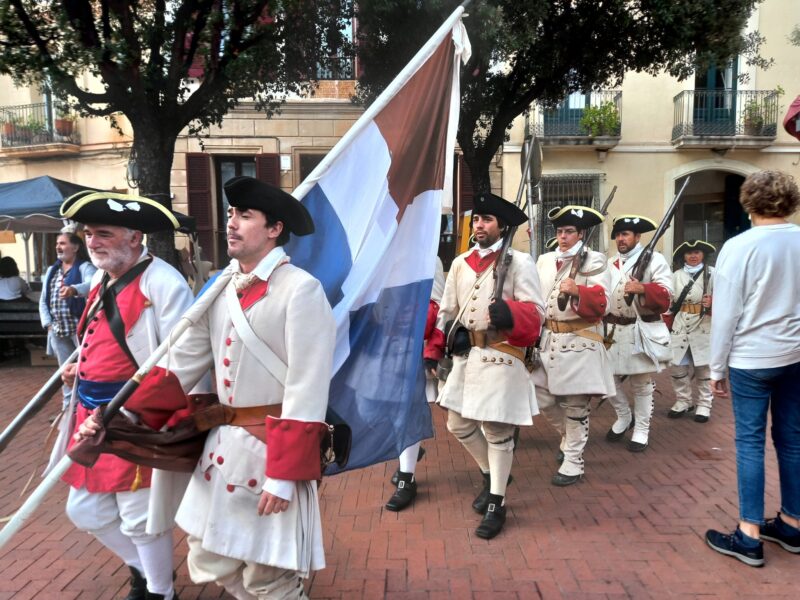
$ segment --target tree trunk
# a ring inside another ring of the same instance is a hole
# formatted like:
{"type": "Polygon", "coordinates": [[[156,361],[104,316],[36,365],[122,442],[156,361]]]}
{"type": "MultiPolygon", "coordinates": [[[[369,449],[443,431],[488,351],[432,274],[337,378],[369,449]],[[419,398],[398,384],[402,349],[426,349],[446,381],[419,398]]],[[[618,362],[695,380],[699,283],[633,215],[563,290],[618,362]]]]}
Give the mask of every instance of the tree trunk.
{"type": "MultiPolygon", "coordinates": [[[[134,139],[133,148],[136,154],[138,169],[138,194],[156,200],[169,209],[172,209],[170,186],[171,167],[173,162],[176,137],[150,128],[134,128],[134,139]]],[[[177,268],[179,263],[175,245],[174,232],[167,231],[148,234],[148,247],[149,251],[177,268]]]]}

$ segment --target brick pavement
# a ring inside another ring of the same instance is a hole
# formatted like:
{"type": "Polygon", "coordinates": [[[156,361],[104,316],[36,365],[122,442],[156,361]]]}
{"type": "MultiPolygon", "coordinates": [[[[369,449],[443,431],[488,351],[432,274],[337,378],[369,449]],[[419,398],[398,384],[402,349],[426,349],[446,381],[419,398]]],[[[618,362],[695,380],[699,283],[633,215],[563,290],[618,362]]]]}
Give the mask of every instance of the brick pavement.
{"type": "MultiPolygon", "coordinates": [[[[583,483],[567,488],[553,488],[548,482],[556,467],[557,436],[542,419],[522,433],[509,492],[509,516],[506,531],[493,541],[480,540],[472,534],[480,519],[469,507],[482,482],[471,460],[444,427],[444,411],[433,408],[437,437],[424,443],[428,453],[418,467],[420,493],[413,508],[398,514],[381,508],[392,490],[388,480],[397,463],[384,464],[326,479],[321,492],[328,568],[316,574],[308,586],[312,598],[480,599],[531,598],[797,598],[798,559],[773,544],[766,544],[767,567],[752,569],[707,549],[702,537],[707,527],[732,527],[737,518],[732,416],[728,403],[718,402],[707,425],[664,417],[672,401],[667,377],[660,375],[650,448],[639,456],[604,441],[604,435],[613,420],[613,410],[607,404],[594,411],[587,457],[587,477],[583,483]]],[[[0,552],[0,599],[121,599],[127,586],[127,570],[92,538],[75,530],[62,512],[67,489],[60,486],[39,511],[38,517],[0,552]]],[[[3,454],[0,475],[0,514],[8,515],[18,503],[17,496],[41,452],[50,409],[37,416],[3,454]]],[[[0,424],[5,427],[52,371],[0,362],[0,424]]],[[[224,598],[218,587],[192,585],[185,564],[185,543],[182,532],[175,531],[175,549],[178,591],[182,600],[224,598]]],[[[767,515],[778,508],[775,455],[768,451],[767,515]]]]}

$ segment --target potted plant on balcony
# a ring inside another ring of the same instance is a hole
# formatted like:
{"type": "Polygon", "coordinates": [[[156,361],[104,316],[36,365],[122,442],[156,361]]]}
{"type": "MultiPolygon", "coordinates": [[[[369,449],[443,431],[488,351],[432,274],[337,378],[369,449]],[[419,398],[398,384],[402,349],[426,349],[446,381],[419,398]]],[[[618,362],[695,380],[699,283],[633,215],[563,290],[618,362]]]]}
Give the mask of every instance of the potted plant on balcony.
{"type": "Polygon", "coordinates": [[[19,119],[17,115],[10,112],[5,112],[3,120],[3,134],[4,138],[11,140],[15,138],[17,134],[17,126],[19,123],[19,119]]]}
{"type": "Polygon", "coordinates": [[[76,118],[74,114],[70,113],[60,115],[55,120],[55,129],[57,134],[64,137],[69,137],[72,135],[76,118]]]}
{"type": "Polygon", "coordinates": [[[606,101],[597,106],[591,106],[584,109],[583,114],[580,120],[580,127],[589,137],[604,137],[619,136],[620,132],[620,118],[614,103],[610,101],[606,101]]]}
{"type": "Polygon", "coordinates": [[[743,118],[744,135],[756,136],[761,135],[765,121],[763,108],[761,104],[758,100],[752,99],[745,103],[742,110],[743,118]]]}

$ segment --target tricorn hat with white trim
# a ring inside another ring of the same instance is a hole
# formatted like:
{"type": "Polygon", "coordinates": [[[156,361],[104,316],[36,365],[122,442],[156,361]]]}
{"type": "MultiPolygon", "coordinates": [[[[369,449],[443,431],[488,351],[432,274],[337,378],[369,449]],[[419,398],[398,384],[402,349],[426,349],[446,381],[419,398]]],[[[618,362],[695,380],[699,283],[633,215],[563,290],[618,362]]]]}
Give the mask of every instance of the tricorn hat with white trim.
{"type": "Polygon", "coordinates": [[[277,187],[248,176],[237,176],[227,181],[224,186],[225,194],[230,206],[242,209],[254,209],[259,210],[276,220],[282,221],[286,230],[298,236],[308,235],[314,232],[314,224],[310,214],[306,207],[292,195],[277,187]]]}
{"type": "Polygon", "coordinates": [[[497,195],[489,193],[481,193],[474,198],[473,205],[473,214],[480,215],[492,215],[503,221],[506,224],[512,226],[518,226],[527,221],[527,217],[526,213],[514,204],[497,195]]]}
{"type": "Polygon", "coordinates": [[[716,248],[711,244],[702,240],[690,240],[684,242],[676,248],[673,254],[673,260],[677,261],[680,257],[681,259],[685,253],[692,251],[702,251],[705,258],[710,254],[716,252],[716,248]]]}
{"type": "Polygon", "coordinates": [[[86,190],[68,197],[62,204],[60,210],[61,217],[82,223],[118,226],[149,233],[167,230],[176,230],[179,226],[179,221],[173,212],[158,202],[147,197],[109,192],[86,190]]]}
{"type": "Polygon", "coordinates": [[[545,248],[548,250],[554,250],[558,245],[557,238],[555,237],[550,237],[545,243],[545,248]]]}
{"type": "Polygon", "coordinates": [[[568,205],[564,207],[555,207],[548,212],[548,217],[554,227],[560,227],[572,225],[581,230],[600,224],[604,221],[603,215],[599,212],[589,207],[578,205],[568,205]]]}
{"type": "Polygon", "coordinates": [[[611,239],[614,239],[617,233],[623,231],[630,231],[634,233],[640,234],[656,230],[658,226],[656,222],[646,217],[638,215],[623,215],[616,217],[613,221],[613,226],[610,235],[611,239]]]}

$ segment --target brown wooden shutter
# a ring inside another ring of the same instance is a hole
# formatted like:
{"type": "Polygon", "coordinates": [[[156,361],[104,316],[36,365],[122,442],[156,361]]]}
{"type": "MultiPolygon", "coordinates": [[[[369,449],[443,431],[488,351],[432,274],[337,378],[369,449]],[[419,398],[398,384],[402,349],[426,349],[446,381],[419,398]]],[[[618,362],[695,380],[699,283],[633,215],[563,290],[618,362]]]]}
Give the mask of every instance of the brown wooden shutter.
{"type": "Polygon", "coordinates": [[[280,154],[265,153],[256,155],[256,178],[261,181],[275,186],[280,187],[280,154]]]}
{"type": "Polygon", "coordinates": [[[203,260],[213,261],[214,254],[213,239],[213,197],[211,183],[211,164],[210,157],[203,153],[187,153],[186,158],[188,206],[188,213],[195,218],[199,242],[202,248],[202,256],[203,260]]]}
{"type": "Polygon", "coordinates": [[[469,167],[464,159],[463,155],[459,155],[460,183],[459,190],[460,204],[459,209],[462,214],[467,211],[473,209],[474,205],[473,198],[474,198],[473,179],[469,167]]]}

